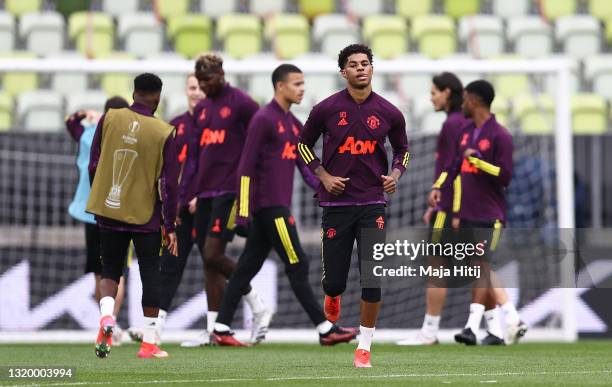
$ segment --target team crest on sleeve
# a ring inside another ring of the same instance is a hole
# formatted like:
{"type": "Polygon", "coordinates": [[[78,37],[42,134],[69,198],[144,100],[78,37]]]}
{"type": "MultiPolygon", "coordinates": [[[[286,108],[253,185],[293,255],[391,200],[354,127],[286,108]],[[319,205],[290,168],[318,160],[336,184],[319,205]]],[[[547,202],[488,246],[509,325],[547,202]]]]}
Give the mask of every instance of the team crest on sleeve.
{"type": "Polygon", "coordinates": [[[285,132],[285,129],[283,124],[282,121],[279,120],[277,123],[278,131],[278,133],[282,133],[281,134],[285,132]]]}
{"type": "Polygon", "coordinates": [[[377,225],[378,229],[383,230],[384,230],[385,221],[384,220],[383,216],[379,216],[376,220],[377,225]]]}
{"type": "Polygon", "coordinates": [[[221,118],[225,119],[229,117],[231,114],[231,109],[227,106],[225,106],[220,109],[219,113],[221,117],[221,118]]]}
{"type": "Polygon", "coordinates": [[[484,152],[488,150],[488,148],[489,150],[491,145],[489,140],[487,139],[483,139],[479,141],[478,146],[480,150],[480,151],[484,152]]]}
{"type": "Polygon", "coordinates": [[[372,115],[367,118],[367,123],[368,127],[373,130],[378,128],[380,125],[380,120],[374,115],[372,115]]]}
{"type": "Polygon", "coordinates": [[[347,112],[345,111],[341,111],[339,114],[339,120],[337,125],[339,126],[343,126],[348,125],[347,116],[347,112]]]}

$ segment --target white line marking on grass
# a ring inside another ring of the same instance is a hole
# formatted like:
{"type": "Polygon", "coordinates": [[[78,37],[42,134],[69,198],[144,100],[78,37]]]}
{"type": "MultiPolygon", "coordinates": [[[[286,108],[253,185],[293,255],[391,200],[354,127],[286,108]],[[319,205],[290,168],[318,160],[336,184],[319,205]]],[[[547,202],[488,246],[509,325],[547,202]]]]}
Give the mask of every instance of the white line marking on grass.
{"type": "MultiPolygon", "coordinates": [[[[559,375],[583,375],[612,374],[612,370],[572,371],[553,371],[531,372],[510,372],[488,373],[436,373],[418,374],[414,373],[404,374],[374,375],[369,375],[365,374],[360,370],[355,370],[356,372],[352,375],[338,376],[305,376],[283,377],[257,378],[230,378],[208,379],[186,379],[164,380],[134,381],[83,382],[50,383],[21,385],[23,387],[52,386],[106,385],[123,385],[146,384],[172,384],[195,383],[212,383],[235,382],[257,382],[262,381],[267,382],[303,380],[309,381],[324,380],[378,379],[417,378],[458,377],[491,377],[514,376],[536,376],[559,375]]],[[[0,387],[11,387],[13,386],[4,385],[0,387]]]]}

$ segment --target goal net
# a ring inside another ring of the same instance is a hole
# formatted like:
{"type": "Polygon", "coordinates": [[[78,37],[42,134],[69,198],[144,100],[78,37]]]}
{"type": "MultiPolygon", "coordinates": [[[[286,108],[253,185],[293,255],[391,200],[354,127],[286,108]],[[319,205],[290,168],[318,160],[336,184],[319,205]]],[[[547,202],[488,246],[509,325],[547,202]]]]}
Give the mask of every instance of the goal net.
{"type": "MultiPolygon", "coordinates": [[[[410,163],[396,193],[389,198],[387,228],[392,229],[424,227],[422,220],[428,193],[433,181],[436,140],[445,115],[433,112],[429,97],[431,77],[439,71],[456,72],[465,84],[482,77],[494,83],[497,95],[492,111],[514,136],[514,175],[508,191],[508,228],[539,229],[573,229],[574,219],[571,131],[569,100],[572,77],[570,65],[561,59],[526,61],[511,60],[475,61],[461,58],[439,61],[405,58],[394,61],[376,61],[373,85],[375,91],[396,105],[405,114],[410,148],[410,163]]],[[[17,130],[0,134],[0,337],[25,338],[33,331],[49,333],[58,330],[88,330],[97,327],[98,310],[93,293],[93,277],[85,274],[84,228],[66,213],[78,179],[75,163],[76,147],[62,127],[55,132],[39,133],[17,130]]],[[[515,280],[505,284],[523,319],[531,328],[529,339],[572,341],[576,339],[575,306],[576,289],[557,286],[574,275],[571,257],[562,261],[562,269],[551,273],[544,268],[509,259],[500,272],[515,280]],[[544,271],[549,278],[542,282],[544,271]]],[[[306,315],[296,301],[282,268],[273,253],[253,284],[276,311],[270,338],[312,341],[316,336],[306,315]]],[[[0,64],[0,71],[35,71],[48,74],[89,72],[89,76],[102,72],[131,73],[147,70],[176,78],[191,71],[192,63],[187,61],[136,61],[92,62],[40,60],[7,60],[0,64]]],[[[179,339],[190,335],[184,331],[205,328],[206,299],[203,289],[204,278],[201,259],[195,249],[191,255],[168,318],[168,337],[179,339]]],[[[385,288],[377,335],[392,341],[420,328],[425,310],[425,287],[385,288]]],[[[310,190],[296,174],[292,211],[296,218],[303,246],[310,258],[310,283],[322,302],[320,247],[320,211],[310,190]]],[[[333,61],[316,58],[304,58],[292,61],[304,70],[306,81],[306,99],[293,110],[304,121],[312,105],[343,86],[333,61]]],[[[269,58],[225,62],[225,70],[232,83],[244,89],[262,104],[271,97],[270,73],[278,63],[269,58]]],[[[441,324],[443,339],[463,325],[467,318],[471,292],[466,288],[449,289],[441,324]]],[[[126,299],[118,321],[122,327],[138,325],[141,320],[139,275],[136,261],[130,270],[126,299]]],[[[358,326],[360,289],[355,247],[353,264],[343,302],[341,324],[349,326],[358,326]]],[[[165,97],[162,115],[169,118],[185,107],[165,97]]],[[[249,310],[241,308],[233,325],[238,329],[249,326],[249,310]]],[[[244,242],[238,236],[229,248],[228,256],[238,257],[244,242]]]]}

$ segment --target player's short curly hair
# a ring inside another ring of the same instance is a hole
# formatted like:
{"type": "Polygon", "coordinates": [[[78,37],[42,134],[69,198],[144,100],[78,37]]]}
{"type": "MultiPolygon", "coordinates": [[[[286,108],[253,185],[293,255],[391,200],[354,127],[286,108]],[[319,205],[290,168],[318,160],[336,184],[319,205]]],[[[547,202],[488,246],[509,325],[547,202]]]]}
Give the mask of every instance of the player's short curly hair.
{"type": "Polygon", "coordinates": [[[338,58],[338,65],[341,70],[344,69],[348,60],[349,56],[354,54],[361,53],[366,54],[371,64],[373,63],[373,55],[371,50],[368,46],[361,44],[351,44],[340,51],[338,58]]]}
{"type": "Polygon", "coordinates": [[[210,53],[199,56],[195,64],[195,71],[196,77],[200,73],[204,73],[212,71],[217,71],[222,69],[223,63],[223,59],[218,55],[213,53],[210,53]]]}

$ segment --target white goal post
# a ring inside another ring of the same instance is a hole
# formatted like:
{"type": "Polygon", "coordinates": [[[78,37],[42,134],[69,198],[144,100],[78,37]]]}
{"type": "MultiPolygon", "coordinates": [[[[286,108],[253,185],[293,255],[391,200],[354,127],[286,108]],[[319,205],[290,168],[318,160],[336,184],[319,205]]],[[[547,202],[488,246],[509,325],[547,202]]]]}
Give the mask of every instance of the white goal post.
{"type": "MultiPolygon", "coordinates": [[[[575,226],[574,203],[573,156],[570,102],[571,98],[570,85],[571,61],[561,58],[531,60],[482,60],[460,59],[430,60],[420,59],[376,60],[374,64],[375,74],[387,74],[436,73],[446,71],[479,74],[547,74],[556,76],[555,114],[554,137],[557,210],[558,228],[572,230],[575,226]]],[[[139,73],[144,72],[185,74],[193,71],[193,60],[97,60],[75,59],[21,59],[3,58],[0,62],[0,73],[11,72],[27,72],[48,73],[67,72],[104,73],[139,73]]],[[[560,329],[541,333],[541,340],[571,341],[577,340],[576,307],[576,288],[563,289],[562,322],[560,329]]],[[[224,59],[224,69],[226,73],[247,75],[268,74],[278,65],[283,62],[265,57],[253,59],[238,60],[224,59]]],[[[309,59],[289,61],[295,63],[307,74],[326,74],[337,73],[337,63],[331,59],[309,59]]],[[[561,271],[564,278],[560,278],[560,282],[566,284],[574,283],[574,240],[564,240],[569,256],[563,260],[561,271]]],[[[8,341],[18,341],[18,332],[0,332],[0,343],[8,341]]],[[[303,331],[307,338],[313,335],[303,330],[298,330],[290,337],[297,338],[296,334],[303,331]]],[[[388,333],[380,332],[380,336],[387,337],[395,331],[390,329],[388,333]]],[[[27,341],[31,333],[24,332],[21,338],[27,341]]],[[[35,335],[45,342],[44,331],[35,335]]],[[[538,335],[536,330],[528,336],[536,340],[538,335]]],[[[276,335],[272,331],[271,338],[285,336],[281,334],[276,335]]],[[[53,340],[51,333],[47,340],[53,340]]]]}

